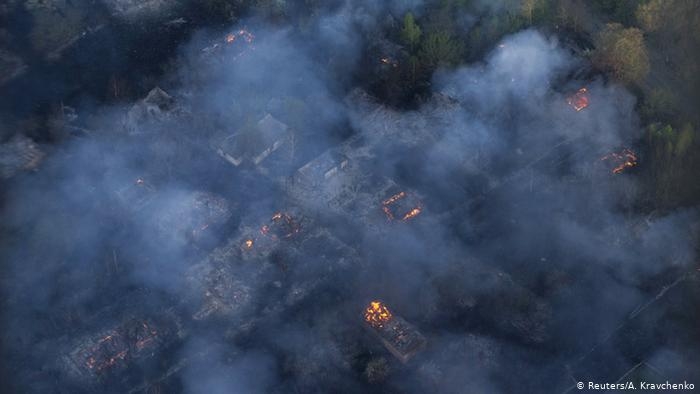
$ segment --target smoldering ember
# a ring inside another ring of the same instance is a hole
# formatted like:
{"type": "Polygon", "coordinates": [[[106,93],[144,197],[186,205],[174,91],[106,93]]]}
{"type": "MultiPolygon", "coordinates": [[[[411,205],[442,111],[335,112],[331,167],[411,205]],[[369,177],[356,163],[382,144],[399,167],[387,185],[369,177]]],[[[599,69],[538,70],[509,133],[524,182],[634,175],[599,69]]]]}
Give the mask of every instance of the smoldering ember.
{"type": "Polygon", "coordinates": [[[0,392],[18,393],[573,393],[583,386],[700,385],[700,274],[698,208],[700,201],[699,93],[700,3],[695,1],[447,0],[304,0],[98,0],[5,0],[0,13],[0,392]]]}

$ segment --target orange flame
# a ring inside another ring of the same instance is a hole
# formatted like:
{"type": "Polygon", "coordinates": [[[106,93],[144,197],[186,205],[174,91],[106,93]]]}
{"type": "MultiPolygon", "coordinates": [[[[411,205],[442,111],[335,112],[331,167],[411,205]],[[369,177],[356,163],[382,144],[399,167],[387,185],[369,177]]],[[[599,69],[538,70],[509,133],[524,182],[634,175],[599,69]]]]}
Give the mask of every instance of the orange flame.
{"type": "Polygon", "coordinates": [[[589,104],[589,100],[588,95],[587,88],[583,87],[583,88],[579,89],[576,93],[571,96],[567,98],[567,103],[574,109],[578,112],[586,108],[589,104]]]}
{"type": "Polygon", "coordinates": [[[133,344],[132,348],[129,344],[124,342],[126,339],[118,331],[113,331],[98,340],[96,344],[86,350],[87,354],[84,364],[87,368],[98,372],[113,367],[118,361],[127,359],[132,351],[140,351],[146,348],[156,340],[158,332],[155,328],[151,327],[145,322],[140,322],[144,330],[138,333],[138,339],[133,344]],[[116,347],[121,349],[113,349],[116,347]]]}
{"type": "Polygon", "coordinates": [[[400,199],[404,198],[406,195],[406,193],[402,191],[392,196],[388,199],[384,201],[383,200],[383,205],[389,205],[395,202],[400,199]]]}
{"type": "Polygon", "coordinates": [[[236,32],[228,33],[225,37],[225,41],[227,44],[231,44],[235,42],[239,38],[243,38],[248,44],[252,43],[254,39],[254,35],[248,31],[244,29],[242,29],[236,32]]]}
{"type": "Polygon", "coordinates": [[[254,243],[255,242],[251,239],[246,239],[244,243],[244,247],[247,249],[251,249],[253,247],[254,243]]]}
{"type": "Polygon", "coordinates": [[[137,341],[135,345],[137,350],[141,350],[146,347],[150,343],[154,341],[158,333],[156,329],[150,327],[144,322],[142,322],[142,326],[146,332],[147,336],[137,341]]]}
{"type": "Polygon", "coordinates": [[[392,319],[392,315],[386,306],[385,306],[379,301],[372,301],[365,311],[365,321],[373,327],[377,328],[381,328],[384,324],[388,322],[392,319]]]}
{"type": "Polygon", "coordinates": [[[272,224],[261,226],[260,231],[261,235],[270,236],[275,239],[279,237],[288,238],[300,232],[300,226],[288,213],[278,212],[271,217],[272,224]]]}
{"type": "Polygon", "coordinates": [[[609,154],[602,157],[600,161],[607,161],[609,160],[613,162],[615,166],[611,171],[612,173],[617,174],[621,173],[627,169],[636,166],[638,163],[638,156],[631,150],[626,148],[618,153],[617,152],[613,152],[609,154]]]}
{"type": "MultiPolygon", "coordinates": [[[[387,199],[382,202],[382,209],[390,221],[395,219],[395,217],[391,210],[390,206],[400,200],[406,197],[407,195],[403,190],[387,199]]],[[[419,205],[413,208],[402,216],[401,220],[405,221],[413,218],[418,215],[422,212],[422,207],[419,205]]]]}
{"type": "Polygon", "coordinates": [[[416,216],[422,212],[420,211],[422,211],[420,207],[416,207],[406,214],[404,216],[402,219],[403,221],[408,220],[416,216]]]}

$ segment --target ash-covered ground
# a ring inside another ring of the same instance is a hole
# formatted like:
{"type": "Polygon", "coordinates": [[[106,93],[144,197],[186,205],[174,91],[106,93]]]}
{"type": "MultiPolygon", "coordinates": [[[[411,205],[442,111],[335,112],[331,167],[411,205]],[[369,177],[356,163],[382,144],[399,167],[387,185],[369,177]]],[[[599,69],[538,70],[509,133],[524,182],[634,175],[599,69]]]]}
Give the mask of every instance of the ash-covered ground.
{"type": "MultiPolygon", "coordinates": [[[[402,98],[399,106],[375,86],[407,70],[411,61],[405,50],[382,35],[408,9],[419,14],[422,3],[394,1],[379,5],[367,0],[317,8],[301,29],[253,16],[220,26],[191,27],[188,33],[138,32],[177,38],[167,70],[141,84],[141,98],[104,101],[80,93],[54,111],[45,127],[52,136],[38,145],[19,134],[2,145],[1,304],[1,391],[31,393],[296,393],[322,392],[573,393],[577,382],[645,381],[700,384],[699,325],[700,268],[697,258],[697,213],[692,207],[661,212],[644,209],[639,197],[642,131],[632,92],[592,70],[578,47],[554,31],[527,29],[509,34],[468,65],[437,68],[419,98],[402,98]]],[[[50,94],[26,80],[55,67],[52,77],[75,83],[74,60],[107,43],[87,36],[56,61],[4,85],[17,99],[2,106],[19,112],[32,98],[50,94]]],[[[105,22],[102,32],[153,10],[113,1],[124,20],[105,22]]],[[[141,23],[147,26],[180,26],[175,17],[141,23]]],[[[129,80],[146,69],[120,69],[129,80]]],[[[464,15],[464,29],[469,29],[474,18],[464,15]]]]}

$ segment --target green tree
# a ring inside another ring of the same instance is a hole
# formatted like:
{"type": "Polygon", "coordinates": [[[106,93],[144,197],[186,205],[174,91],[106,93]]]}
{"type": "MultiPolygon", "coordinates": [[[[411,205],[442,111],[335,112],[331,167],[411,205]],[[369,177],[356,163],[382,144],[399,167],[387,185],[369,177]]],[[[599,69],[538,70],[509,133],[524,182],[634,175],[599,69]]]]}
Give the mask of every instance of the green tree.
{"type": "Polygon", "coordinates": [[[690,123],[686,123],[681,129],[675,142],[674,153],[678,156],[683,156],[688,152],[690,148],[693,144],[695,139],[695,134],[693,125],[690,123]]]}
{"type": "Polygon", "coordinates": [[[645,95],[640,109],[641,114],[647,119],[655,121],[668,121],[672,120],[678,106],[675,93],[666,88],[653,88],[645,95]]]}
{"type": "Polygon", "coordinates": [[[697,163],[697,151],[691,148],[695,147],[695,133],[693,124],[687,122],[678,130],[669,125],[660,123],[652,123],[647,129],[652,192],[657,202],[663,205],[673,205],[681,202],[689,197],[689,192],[692,195],[697,176],[693,162],[697,163]]]}
{"type": "Polygon", "coordinates": [[[413,55],[411,55],[408,60],[408,64],[409,68],[408,72],[411,77],[411,83],[415,83],[417,78],[420,67],[420,63],[418,57],[413,55]]]}
{"type": "Polygon", "coordinates": [[[652,32],[658,30],[661,26],[664,20],[663,16],[665,9],[663,0],[650,0],[649,2],[641,4],[638,7],[635,14],[637,21],[644,30],[648,32],[652,32]]]}
{"type": "Polygon", "coordinates": [[[627,25],[632,24],[635,18],[635,12],[639,4],[645,2],[638,0],[588,0],[581,3],[589,3],[593,9],[603,14],[609,20],[618,21],[627,25]]]}
{"type": "Polygon", "coordinates": [[[462,43],[452,38],[452,36],[444,32],[438,32],[430,34],[423,40],[419,55],[421,62],[429,67],[436,67],[442,65],[453,65],[459,62],[464,50],[462,43]]]}
{"type": "Polygon", "coordinates": [[[409,12],[404,16],[403,25],[401,32],[401,38],[404,44],[408,46],[412,50],[416,48],[420,42],[420,40],[422,33],[420,27],[416,23],[413,14],[409,12]]]}
{"type": "Polygon", "coordinates": [[[523,0],[521,6],[521,12],[523,16],[527,19],[529,25],[532,25],[533,18],[533,14],[538,4],[538,0],[523,0]]]}
{"type": "Polygon", "coordinates": [[[596,48],[593,54],[593,62],[599,68],[611,72],[616,78],[625,83],[629,84],[642,82],[649,73],[650,65],[649,58],[642,31],[636,28],[625,28],[620,24],[616,23],[606,24],[604,29],[597,36],[595,42],[596,48]]]}

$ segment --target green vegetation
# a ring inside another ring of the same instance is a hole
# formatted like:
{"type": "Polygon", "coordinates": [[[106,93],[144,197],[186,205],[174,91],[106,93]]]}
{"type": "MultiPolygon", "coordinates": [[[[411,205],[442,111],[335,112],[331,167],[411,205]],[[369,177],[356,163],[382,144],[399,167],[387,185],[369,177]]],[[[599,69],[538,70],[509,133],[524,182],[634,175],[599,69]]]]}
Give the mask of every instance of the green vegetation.
{"type": "Polygon", "coordinates": [[[457,40],[452,38],[448,33],[442,32],[428,34],[425,40],[421,43],[421,47],[419,53],[419,57],[423,64],[431,68],[443,65],[456,65],[461,58],[463,51],[462,43],[457,40]]]}
{"type": "Polygon", "coordinates": [[[601,69],[609,72],[622,82],[629,84],[642,83],[647,76],[650,68],[649,59],[642,31],[637,28],[624,28],[621,24],[615,23],[610,23],[598,34],[595,41],[596,49],[593,58],[593,63],[601,69]]]}
{"type": "Polygon", "coordinates": [[[420,28],[416,23],[413,14],[409,12],[405,16],[403,22],[403,27],[401,31],[401,37],[402,41],[410,50],[414,50],[419,45],[422,32],[420,28]]]}
{"type": "Polygon", "coordinates": [[[403,97],[411,97],[430,81],[433,71],[442,67],[453,67],[479,59],[504,36],[530,27],[561,35],[578,44],[582,52],[588,56],[594,68],[610,77],[613,81],[627,86],[638,98],[638,111],[648,136],[641,148],[643,157],[640,178],[648,181],[648,191],[654,208],[662,209],[700,201],[700,195],[695,168],[700,161],[700,141],[695,131],[700,123],[700,112],[696,108],[700,102],[700,23],[700,2],[693,0],[511,0],[499,2],[500,6],[484,7],[483,2],[463,0],[442,0],[427,3],[426,9],[418,16],[407,12],[393,34],[408,54],[402,65],[402,76],[399,80],[387,79],[388,91],[403,91],[403,97]],[[479,17],[465,28],[460,19],[464,11],[479,17]]]}
{"type": "Polygon", "coordinates": [[[654,123],[648,127],[647,132],[649,151],[649,159],[652,164],[650,168],[653,194],[653,198],[660,204],[669,204],[678,200],[683,201],[688,199],[688,192],[692,192],[695,187],[692,183],[683,188],[683,182],[693,182],[694,170],[688,175],[688,168],[692,168],[693,157],[689,154],[695,142],[695,132],[692,124],[687,123],[678,130],[668,124],[654,123]]]}
{"type": "MultiPolygon", "coordinates": [[[[605,74],[611,82],[624,85],[636,95],[641,124],[647,133],[641,153],[641,179],[649,179],[648,195],[655,195],[653,203],[667,208],[700,200],[700,187],[689,187],[697,183],[693,164],[700,163],[700,139],[696,134],[700,121],[700,38],[700,0],[502,0],[495,2],[480,0],[429,0],[412,13],[392,15],[379,32],[360,31],[368,44],[386,36],[399,49],[393,53],[385,73],[374,82],[374,89],[391,103],[410,106],[420,101],[415,99],[429,92],[433,73],[440,68],[451,68],[482,59],[504,36],[528,28],[537,29],[549,35],[555,35],[576,46],[598,72],[605,74]],[[662,190],[676,190],[673,194],[662,190]]],[[[44,58],[58,51],[96,21],[88,18],[88,0],[11,0],[0,5],[0,19],[6,18],[19,6],[31,21],[31,28],[26,30],[8,23],[0,29],[0,44],[19,54],[37,54],[44,58]]],[[[224,25],[239,18],[263,18],[277,23],[290,22],[300,35],[317,34],[315,18],[335,6],[319,0],[290,1],[286,0],[203,0],[192,4],[193,13],[209,23],[215,21],[224,25]]],[[[283,104],[287,124],[303,130],[302,119],[307,110],[299,98],[287,98],[283,104]]],[[[249,109],[236,105],[231,112],[243,116],[249,109]]],[[[338,54],[336,61],[343,63],[342,54],[338,54]]]]}

